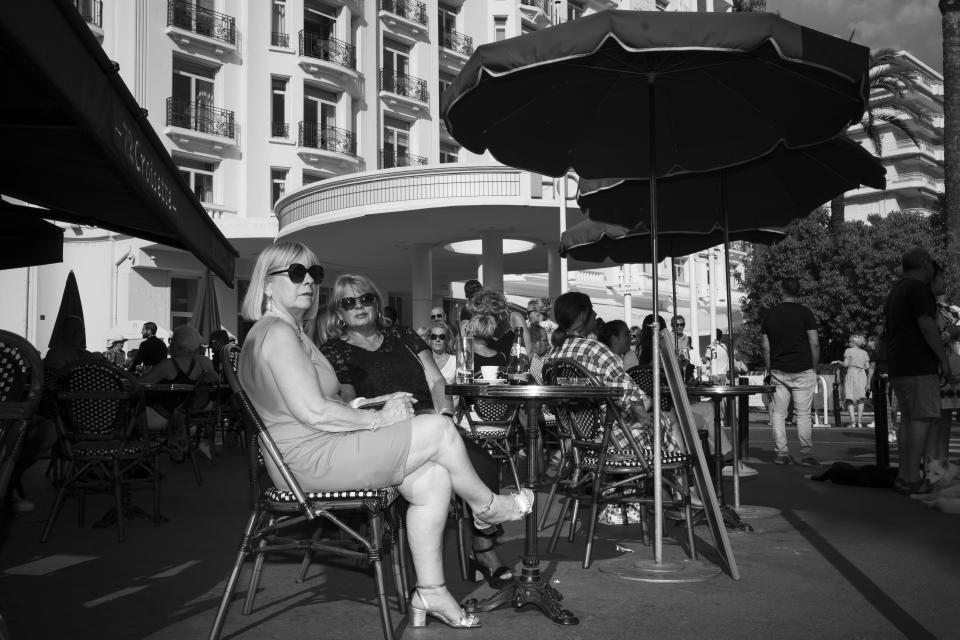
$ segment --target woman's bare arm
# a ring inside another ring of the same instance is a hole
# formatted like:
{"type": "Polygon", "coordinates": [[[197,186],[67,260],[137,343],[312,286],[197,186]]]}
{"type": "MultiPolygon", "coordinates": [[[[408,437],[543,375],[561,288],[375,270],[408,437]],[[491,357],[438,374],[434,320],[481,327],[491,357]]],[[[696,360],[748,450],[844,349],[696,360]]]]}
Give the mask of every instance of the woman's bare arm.
{"type": "Polygon", "coordinates": [[[435,410],[439,413],[446,412],[453,413],[453,406],[450,397],[446,395],[445,390],[446,382],[435,361],[430,350],[424,350],[419,352],[418,356],[423,366],[428,386],[430,390],[435,410]]]}

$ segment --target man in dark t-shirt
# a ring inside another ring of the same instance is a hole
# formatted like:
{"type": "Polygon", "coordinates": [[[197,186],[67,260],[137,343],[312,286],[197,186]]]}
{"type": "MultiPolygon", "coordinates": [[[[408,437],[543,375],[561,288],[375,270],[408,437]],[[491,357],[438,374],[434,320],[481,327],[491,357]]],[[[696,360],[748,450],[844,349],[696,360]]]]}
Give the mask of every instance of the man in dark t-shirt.
{"type": "Polygon", "coordinates": [[[789,404],[793,399],[801,457],[799,465],[818,467],[820,463],[813,454],[811,407],[817,384],[816,368],[820,357],[820,349],[816,319],[810,309],[796,301],[800,293],[799,281],[791,276],[781,280],[783,301],[771,309],[762,321],[762,351],[768,376],[775,389],[770,406],[771,420],[776,456],[774,462],[781,465],[795,462],[788,452],[785,423],[789,404]]]}
{"type": "Polygon", "coordinates": [[[936,302],[930,287],[935,271],[934,261],[926,250],[915,246],[902,255],[903,277],[894,284],[888,295],[884,308],[888,375],[901,410],[900,461],[898,476],[894,489],[902,493],[915,493],[922,487],[920,458],[936,448],[936,438],[927,437],[932,431],[931,424],[940,417],[940,375],[950,376],[949,362],[941,341],[936,321],[936,302]]]}

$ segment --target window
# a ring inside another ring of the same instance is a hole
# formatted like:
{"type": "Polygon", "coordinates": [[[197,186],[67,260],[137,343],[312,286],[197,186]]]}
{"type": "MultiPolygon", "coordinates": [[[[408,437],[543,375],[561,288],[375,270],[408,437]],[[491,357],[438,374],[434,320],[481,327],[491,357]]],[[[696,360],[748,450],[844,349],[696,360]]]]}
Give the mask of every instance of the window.
{"type": "Polygon", "coordinates": [[[390,118],[384,118],[384,168],[400,166],[407,166],[409,153],[409,125],[402,121],[390,118]]]}
{"type": "Polygon", "coordinates": [[[286,179],[288,171],[287,169],[271,169],[271,206],[273,206],[284,196],[286,189],[286,179]]]}
{"type": "Polygon", "coordinates": [[[216,69],[174,56],[172,78],[172,101],[170,119],[172,125],[209,133],[217,133],[216,119],[214,112],[214,92],[216,69]]]}
{"type": "Polygon", "coordinates": [[[405,76],[409,75],[409,49],[401,44],[385,39],[383,46],[383,60],[384,76],[391,79],[395,76],[405,76]]]}
{"type": "Polygon", "coordinates": [[[192,312],[196,304],[199,281],[199,278],[182,278],[172,277],[170,281],[170,300],[171,320],[169,325],[171,330],[181,325],[188,324],[192,317],[192,312]]]}
{"type": "Polygon", "coordinates": [[[304,9],[304,31],[319,39],[321,41],[327,41],[335,37],[338,9],[325,4],[308,0],[304,9]]]}
{"type": "Polygon", "coordinates": [[[494,16],[494,41],[501,41],[506,39],[506,30],[507,18],[504,16],[494,16]]]}
{"type": "Polygon", "coordinates": [[[454,163],[458,162],[458,156],[459,148],[458,146],[446,143],[440,143],[440,155],[439,159],[440,163],[454,163]]]}
{"type": "Polygon", "coordinates": [[[567,0],[567,21],[575,20],[583,16],[583,6],[580,4],[571,0],[567,0]]]}
{"type": "Polygon", "coordinates": [[[456,76],[452,74],[443,71],[439,71],[439,87],[441,96],[453,82],[456,76]]]}
{"type": "Polygon", "coordinates": [[[680,262],[673,262],[674,274],[674,279],[678,282],[687,282],[688,280],[686,273],[687,261],[682,261],[680,262]]]}
{"type": "Polygon", "coordinates": [[[338,98],[337,94],[308,85],[304,85],[304,103],[303,107],[304,117],[304,145],[316,148],[327,148],[323,145],[327,139],[328,130],[336,127],[337,122],[336,113],[338,98]]]}
{"type": "Polygon", "coordinates": [[[286,0],[273,0],[271,22],[271,45],[279,47],[289,47],[289,37],[286,26],[286,21],[285,17],[286,11],[286,0]]]}
{"type": "Polygon", "coordinates": [[[402,296],[395,294],[389,294],[388,292],[386,306],[392,306],[396,311],[399,324],[404,324],[404,300],[402,296]]]}
{"type": "Polygon", "coordinates": [[[213,181],[215,166],[214,164],[185,158],[174,157],[175,161],[181,174],[187,182],[191,190],[198,199],[204,203],[209,203],[214,202],[213,191],[213,181]]]}
{"type": "Polygon", "coordinates": [[[286,99],[288,78],[271,77],[271,137],[280,138],[287,138],[289,135],[289,129],[286,116],[286,99]]]}
{"type": "Polygon", "coordinates": [[[440,34],[454,32],[456,31],[456,20],[457,14],[455,9],[447,5],[440,3],[438,6],[438,29],[440,34]]]}

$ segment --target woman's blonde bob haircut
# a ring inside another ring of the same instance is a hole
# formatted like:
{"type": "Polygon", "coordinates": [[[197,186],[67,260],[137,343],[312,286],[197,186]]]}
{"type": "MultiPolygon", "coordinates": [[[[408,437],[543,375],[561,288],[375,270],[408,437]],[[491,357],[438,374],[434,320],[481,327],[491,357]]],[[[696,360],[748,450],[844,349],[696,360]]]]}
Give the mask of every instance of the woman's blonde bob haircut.
{"type": "Polygon", "coordinates": [[[368,292],[375,294],[374,314],[376,326],[379,332],[383,333],[386,328],[382,311],[383,305],[383,298],[378,288],[367,276],[360,274],[343,274],[336,279],[323,320],[325,325],[319,328],[323,340],[342,339],[345,335],[345,330],[339,321],[340,317],[338,313],[341,301],[352,294],[358,296],[368,292]]]}
{"type": "MultiPolygon", "coordinates": [[[[246,320],[255,322],[261,318],[266,308],[266,299],[265,290],[268,277],[276,278],[280,277],[287,278],[287,274],[268,276],[268,273],[285,269],[292,263],[299,263],[307,267],[320,264],[314,252],[301,243],[280,242],[266,248],[259,254],[251,276],[250,284],[242,305],[242,316],[246,320]]],[[[304,315],[304,320],[310,320],[317,316],[318,302],[318,297],[315,295],[311,306],[304,315]]]]}

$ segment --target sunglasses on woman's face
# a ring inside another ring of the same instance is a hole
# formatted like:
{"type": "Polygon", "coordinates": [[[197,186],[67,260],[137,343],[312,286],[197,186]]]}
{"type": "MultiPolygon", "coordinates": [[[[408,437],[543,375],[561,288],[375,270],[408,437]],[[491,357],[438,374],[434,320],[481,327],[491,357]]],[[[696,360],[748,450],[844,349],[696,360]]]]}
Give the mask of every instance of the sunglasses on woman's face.
{"type": "Polygon", "coordinates": [[[442,320],[444,317],[442,313],[438,314],[433,314],[429,317],[434,320],[442,320]]]}
{"type": "Polygon", "coordinates": [[[340,302],[341,308],[346,311],[352,310],[358,306],[358,302],[361,307],[369,307],[373,305],[377,298],[375,294],[371,292],[367,292],[357,297],[344,297],[340,302]]]}
{"type": "Polygon", "coordinates": [[[429,336],[431,340],[446,340],[447,336],[444,334],[430,334],[430,336],[429,336]]]}
{"type": "Polygon", "coordinates": [[[285,269],[267,273],[268,276],[286,274],[293,283],[298,284],[303,282],[306,275],[309,273],[314,284],[318,284],[322,282],[324,275],[324,269],[319,265],[314,265],[307,267],[299,263],[292,263],[285,269]]]}

